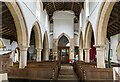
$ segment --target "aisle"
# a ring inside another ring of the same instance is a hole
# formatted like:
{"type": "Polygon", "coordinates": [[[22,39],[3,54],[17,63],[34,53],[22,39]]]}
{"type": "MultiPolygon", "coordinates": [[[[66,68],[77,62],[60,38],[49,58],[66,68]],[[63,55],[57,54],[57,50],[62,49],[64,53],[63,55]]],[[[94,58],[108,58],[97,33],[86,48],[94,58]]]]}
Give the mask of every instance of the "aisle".
{"type": "Polygon", "coordinates": [[[63,64],[62,66],[61,64],[61,69],[60,73],[58,77],[58,80],[64,80],[62,81],[66,80],[65,81],[67,80],[71,82],[71,81],[78,82],[78,79],[75,73],[74,74],[73,66],[69,64],[63,64]]]}

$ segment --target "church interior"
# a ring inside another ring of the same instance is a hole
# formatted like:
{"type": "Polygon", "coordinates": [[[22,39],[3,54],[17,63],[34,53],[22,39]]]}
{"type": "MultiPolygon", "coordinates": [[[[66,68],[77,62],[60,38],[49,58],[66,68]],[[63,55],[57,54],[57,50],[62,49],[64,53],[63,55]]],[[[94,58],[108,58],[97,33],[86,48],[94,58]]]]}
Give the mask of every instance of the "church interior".
{"type": "Polygon", "coordinates": [[[120,0],[0,0],[0,82],[38,82],[42,81],[43,82],[62,82],[66,81],[73,82],[120,82],[120,35],[120,28],[119,24],[120,19],[119,15],[120,15],[120,0]]]}

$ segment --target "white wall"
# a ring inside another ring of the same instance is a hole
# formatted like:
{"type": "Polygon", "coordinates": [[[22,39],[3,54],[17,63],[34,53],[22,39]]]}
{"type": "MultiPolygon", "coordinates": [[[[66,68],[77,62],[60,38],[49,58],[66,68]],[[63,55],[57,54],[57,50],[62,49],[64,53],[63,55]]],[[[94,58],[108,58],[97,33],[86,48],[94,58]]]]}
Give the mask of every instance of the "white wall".
{"type": "MultiPolygon", "coordinates": [[[[80,27],[81,26],[80,30],[82,27],[83,37],[84,40],[85,30],[87,26],[88,20],[92,25],[94,33],[96,33],[96,30],[99,18],[99,15],[101,7],[103,4],[102,0],[98,0],[96,1],[89,2],[89,17],[86,17],[86,5],[84,2],[84,8],[80,14],[82,14],[79,16],[81,16],[80,20],[81,18],[80,22],[81,21],[80,27]],[[98,1],[99,1],[99,2],[98,3],[98,1]]],[[[95,37],[96,39],[96,36],[95,37]]]]}
{"type": "Polygon", "coordinates": [[[120,35],[120,34],[116,34],[118,35],[111,36],[110,41],[111,39],[111,47],[113,55],[112,58],[112,62],[120,62],[120,61],[117,61],[117,52],[116,51],[118,43],[120,40],[119,41],[120,35]]]}
{"type": "Polygon", "coordinates": [[[43,9],[43,5],[41,1],[40,2],[40,12],[39,13],[37,12],[39,15],[40,13],[40,17],[37,17],[36,13],[36,10],[37,6],[36,1],[32,1],[32,2],[21,0],[23,1],[18,2],[19,5],[21,9],[24,16],[27,28],[29,40],[30,42],[30,36],[31,30],[33,26],[33,24],[37,21],[39,23],[42,34],[42,40],[43,42],[44,32],[47,30],[49,33],[49,23],[48,16],[45,9],[44,11],[43,9]]]}
{"type": "Polygon", "coordinates": [[[53,29],[54,34],[53,32],[53,38],[59,38],[57,37],[63,33],[65,33],[71,38],[75,37],[74,36],[74,27],[73,29],[74,25],[74,18],[73,20],[74,16],[73,12],[65,11],[56,11],[53,15],[53,20],[54,18],[53,23],[53,27],[54,31],[53,29]]]}
{"type": "MultiPolygon", "coordinates": [[[[106,39],[106,43],[105,54],[105,60],[108,61],[108,57],[109,47],[109,43],[110,43],[108,39],[106,39]]],[[[113,55],[110,53],[112,55],[110,57],[113,55]]]]}

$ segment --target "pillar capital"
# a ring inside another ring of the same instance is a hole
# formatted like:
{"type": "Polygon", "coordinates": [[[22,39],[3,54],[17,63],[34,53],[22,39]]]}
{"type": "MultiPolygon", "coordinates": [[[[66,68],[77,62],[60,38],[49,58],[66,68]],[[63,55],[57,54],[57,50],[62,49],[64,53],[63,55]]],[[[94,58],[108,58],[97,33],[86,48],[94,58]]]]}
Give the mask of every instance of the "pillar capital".
{"type": "Polygon", "coordinates": [[[89,50],[92,48],[85,48],[82,50],[86,50],[84,51],[89,50]]]}
{"type": "Polygon", "coordinates": [[[83,48],[79,48],[79,50],[83,50],[83,48]]]}
{"type": "Polygon", "coordinates": [[[99,48],[105,48],[106,46],[107,45],[103,45],[97,44],[99,45],[93,45],[94,47],[99,48]]]}
{"type": "Polygon", "coordinates": [[[36,48],[37,51],[42,51],[42,48],[36,48]]]}
{"type": "Polygon", "coordinates": [[[102,51],[100,50],[105,50],[106,46],[104,45],[95,45],[93,46],[97,49],[95,50],[102,51]]]}
{"type": "Polygon", "coordinates": [[[49,48],[44,48],[47,50],[49,50],[49,48]]]}
{"type": "Polygon", "coordinates": [[[29,46],[27,45],[20,45],[18,46],[20,50],[27,51],[29,46]]]}

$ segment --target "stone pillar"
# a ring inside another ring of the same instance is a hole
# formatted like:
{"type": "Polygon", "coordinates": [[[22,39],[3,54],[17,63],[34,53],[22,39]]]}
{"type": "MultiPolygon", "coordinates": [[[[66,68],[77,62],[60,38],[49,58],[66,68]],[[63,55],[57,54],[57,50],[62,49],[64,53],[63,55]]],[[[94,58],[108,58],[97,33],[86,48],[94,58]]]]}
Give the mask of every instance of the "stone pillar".
{"type": "Polygon", "coordinates": [[[40,62],[41,60],[41,53],[42,49],[40,48],[36,48],[37,52],[37,59],[36,57],[37,62],[40,62]]]}
{"type": "Polygon", "coordinates": [[[85,62],[88,62],[89,64],[90,60],[90,48],[86,48],[84,49],[85,53],[85,62]]]}
{"type": "Polygon", "coordinates": [[[4,82],[8,82],[8,77],[7,73],[0,73],[0,82],[4,82]],[[3,80],[4,80],[5,81],[3,81],[3,80]]]}
{"type": "Polygon", "coordinates": [[[70,54],[69,59],[71,59],[69,60],[74,59],[74,38],[71,38],[70,41],[70,54]]]}
{"type": "Polygon", "coordinates": [[[28,46],[21,46],[19,47],[20,51],[20,55],[19,68],[25,68],[26,65],[27,67],[27,54],[28,46]]]}
{"type": "Polygon", "coordinates": [[[99,45],[95,45],[96,49],[96,53],[97,61],[97,68],[105,68],[105,55],[104,57],[105,53],[105,46],[99,45]]]}
{"type": "Polygon", "coordinates": [[[79,49],[79,60],[82,61],[83,61],[83,49],[79,49]]]}
{"type": "Polygon", "coordinates": [[[55,60],[58,60],[58,48],[57,39],[53,39],[53,55],[55,58],[55,60]]]}
{"type": "Polygon", "coordinates": [[[45,61],[49,60],[49,49],[47,48],[45,48],[45,54],[43,54],[44,56],[44,60],[47,60],[45,61]]]}

